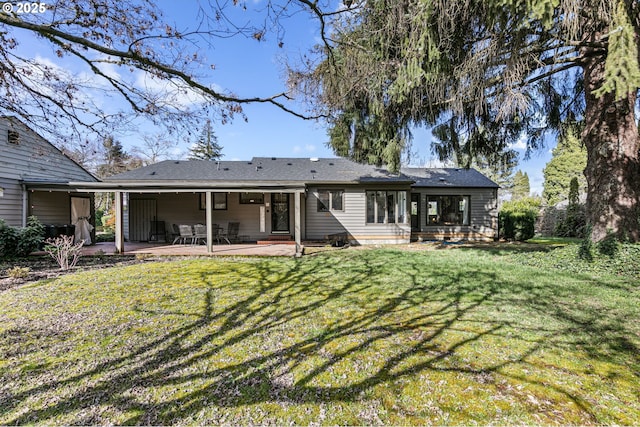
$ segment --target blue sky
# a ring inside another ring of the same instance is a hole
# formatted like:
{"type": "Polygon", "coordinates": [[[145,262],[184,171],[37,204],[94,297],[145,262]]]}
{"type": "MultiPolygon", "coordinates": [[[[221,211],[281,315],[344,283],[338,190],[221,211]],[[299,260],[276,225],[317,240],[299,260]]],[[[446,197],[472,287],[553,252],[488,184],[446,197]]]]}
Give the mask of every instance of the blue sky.
{"type": "MultiPolygon", "coordinates": [[[[198,53],[204,57],[206,62],[215,64],[215,70],[197,70],[207,82],[229,90],[239,96],[253,97],[257,96],[266,97],[285,91],[282,60],[284,56],[295,58],[318,41],[318,24],[307,15],[298,14],[284,21],[283,48],[278,47],[278,40],[274,34],[267,33],[266,40],[260,42],[241,36],[225,39],[213,39],[213,49],[203,49],[198,53]]],[[[224,160],[245,160],[254,156],[297,157],[334,157],[327,145],[328,138],[326,130],[321,123],[303,120],[280,110],[270,104],[253,104],[243,106],[248,122],[238,117],[233,122],[225,124],[213,123],[214,131],[223,150],[224,160]]],[[[193,29],[196,10],[195,3],[164,0],[157,3],[167,21],[183,31],[186,27],[193,29]]],[[[529,160],[521,159],[519,169],[529,174],[532,192],[542,193],[542,169],[550,157],[551,146],[532,154],[529,160]]],[[[430,143],[431,139],[429,130],[420,129],[415,131],[412,147],[414,165],[438,165],[431,155],[430,143]]],[[[62,61],[55,56],[50,48],[35,38],[32,43],[26,43],[29,51],[75,73],[87,72],[72,61],[62,61]]],[[[116,136],[127,150],[142,143],[141,135],[158,132],[150,125],[142,123],[137,132],[116,136]]],[[[240,22],[249,21],[253,16],[251,8],[261,8],[265,1],[247,0],[247,11],[229,4],[228,12],[231,18],[240,22]]],[[[172,157],[178,157],[188,151],[188,144],[183,142],[174,149],[172,157]]],[[[525,147],[515,147],[523,157],[525,147]]],[[[200,132],[194,128],[195,135],[200,132]]]]}

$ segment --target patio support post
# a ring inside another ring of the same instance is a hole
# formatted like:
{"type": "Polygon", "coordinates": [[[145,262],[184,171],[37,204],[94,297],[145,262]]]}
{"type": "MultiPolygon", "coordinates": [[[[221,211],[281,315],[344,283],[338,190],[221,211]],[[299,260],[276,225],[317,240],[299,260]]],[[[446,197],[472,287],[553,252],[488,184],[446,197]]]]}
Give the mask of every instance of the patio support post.
{"type": "Polygon", "coordinates": [[[122,191],[116,191],[115,194],[115,252],[119,254],[124,253],[124,246],[123,223],[123,208],[122,191]]]}
{"type": "Polygon", "coordinates": [[[21,184],[22,190],[22,216],[21,221],[22,227],[26,227],[28,215],[29,215],[29,194],[25,184],[21,184]]]}
{"type": "Polygon", "coordinates": [[[298,190],[294,194],[294,236],[296,248],[296,257],[302,256],[301,233],[301,194],[298,190]]]}
{"type": "Polygon", "coordinates": [[[207,252],[211,253],[213,249],[213,229],[212,206],[212,192],[207,190],[205,194],[206,208],[206,217],[207,239],[206,243],[207,247],[207,252]]]}

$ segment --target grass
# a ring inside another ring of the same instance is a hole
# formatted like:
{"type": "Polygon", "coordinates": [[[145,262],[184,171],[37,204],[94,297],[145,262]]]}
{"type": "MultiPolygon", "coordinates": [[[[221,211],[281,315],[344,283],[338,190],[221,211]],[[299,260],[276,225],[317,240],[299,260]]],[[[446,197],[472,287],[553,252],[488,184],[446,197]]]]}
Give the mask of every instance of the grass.
{"type": "Polygon", "coordinates": [[[0,424],[420,424],[615,424],[640,424],[640,353],[639,290],[634,273],[600,270],[577,273],[551,265],[556,249],[541,245],[539,252],[526,245],[524,251],[491,246],[482,248],[454,247],[442,250],[354,249],[322,253],[300,259],[203,259],[150,263],[73,274],[0,293],[0,424]]]}

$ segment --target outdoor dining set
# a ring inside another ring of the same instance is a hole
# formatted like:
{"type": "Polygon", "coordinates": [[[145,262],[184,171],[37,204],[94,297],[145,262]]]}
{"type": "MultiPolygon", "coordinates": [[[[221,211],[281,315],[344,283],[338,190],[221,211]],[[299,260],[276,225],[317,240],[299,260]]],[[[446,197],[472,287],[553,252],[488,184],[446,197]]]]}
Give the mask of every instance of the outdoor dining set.
{"type": "MultiPolygon", "coordinates": [[[[193,245],[206,243],[207,235],[207,227],[203,224],[188,225],[184,224],[177,225],[173,224],[174,233],[175,237],[172,244],[193,244],[193,245]]],[[[236,242],[238,240],[239,222],[229,222],[226,230],[218,224],[212,224],[213,230],[213,237],[219,245],[222,241],[230,245],[232,241],[236,242]]]]}

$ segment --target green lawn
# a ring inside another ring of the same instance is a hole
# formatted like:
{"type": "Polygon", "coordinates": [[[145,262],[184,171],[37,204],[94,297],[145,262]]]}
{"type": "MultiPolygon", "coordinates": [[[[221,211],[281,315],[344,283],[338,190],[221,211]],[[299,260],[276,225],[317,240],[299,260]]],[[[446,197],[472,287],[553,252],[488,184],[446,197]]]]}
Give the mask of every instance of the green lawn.
{"type": "Polygon", "coordinates": [[[74,274],[0,293],[0,425],[9,424],[405,424],[640,424],[640,288],[633,274],[596,271],[576,272],[542,262],[557,258],[549,245],[537,250],[455,247],[439,250],[412,245],[411,250],[385,249],[348,249],[295,259],[201,259],[147,263],[74,274]]]}

